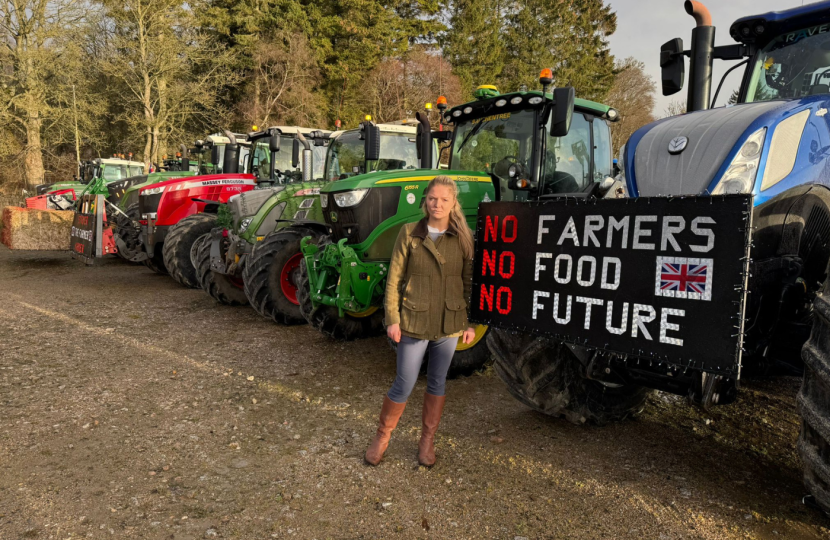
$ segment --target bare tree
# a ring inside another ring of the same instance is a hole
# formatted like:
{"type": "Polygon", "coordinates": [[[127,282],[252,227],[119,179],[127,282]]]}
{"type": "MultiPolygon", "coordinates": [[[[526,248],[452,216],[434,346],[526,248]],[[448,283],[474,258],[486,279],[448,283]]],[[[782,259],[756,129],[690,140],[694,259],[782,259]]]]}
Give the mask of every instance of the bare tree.
{"type": "Polygon", "coordinates": [[[656,86],[652,78],[645,73],[645,64],[631,56],[621,61],[617,62],[615,79],[606,101],[620,113],[620,121],[611,124],[614,153],[615,157],[620,148],[637,129],[655,120],[653,113],[656,86]]]}
{"type": "Polygon", "coordinates": [[[315,126],[325,118],[325,104],[322,96],[314,92],[322,79],[316,60],[305,36],[299,33],[279,32],[261,39],[256,43],[252,57],[253,69],[247,82],[243,98],[238,105],[238,109],[247,123],[266,127],[274,124],[315,126]]]}
{"type": "Polygon", "coordinates": [[[44,173],[42,137],[45,119],[49,116],[51,107],[50,98],[54,90],[50,85],[50,80],[56,71],[61,69],[62,58],[61,37],[79,22],[81,15],[75,0],[1,0],[0,5],[0,97],[0,119],[16,133],[20,135],[23,142],[24,181],[28,186],[33,186],[43,181],[44,173]]]}
{"type": "Polygon", "coordinates": [[[668,105],[664,111],[663,118],[685,114],[687,111],[686,104],[683,100],[679,99],[678,100],[674,100],[668,105]]]}
{"type": "Polygon", "coordinates": [[[194,15],[186,5],[177,0],[106,0],[109,27],[108,46],[100,65],[102,72],[118,85],[120,101],[123,105],[119,118],[127,122],[134,134],[140,133],[143,144],[143,158],[145,162],[157,162],[169,141],[182,137],[189,122],[201,123],[214,129],[221,125],[225,114],[224,105],[219,98],[222,87],[236,83],[236,76],[229,68],[229,53],[196,28],[194,15]]]}
{"type": "MultiPolygon", "coordinates": [[[[382,61],[365,79],[362,98],[358,101],[366,113],[370,113],[378,122],[388,122],[413,117],[415,112],[423,110],[426,103],[434,104],[440,95],[444,95],[450,104],[458,104],[462,102],[463,91],[460,80],[452,71],[450,64],[436,51],[421,47],[411,50],[402,58],[388,58],[382,61]]],[[[437,115],[430,121],[437,121],[437,115]]]]}

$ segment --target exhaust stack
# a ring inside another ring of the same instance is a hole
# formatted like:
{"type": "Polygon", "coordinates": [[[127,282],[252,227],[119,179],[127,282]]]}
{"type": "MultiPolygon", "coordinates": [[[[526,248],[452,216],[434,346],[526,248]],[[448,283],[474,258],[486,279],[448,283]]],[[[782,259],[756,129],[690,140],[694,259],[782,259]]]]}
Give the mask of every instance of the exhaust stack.
{"type": "Polygon", "coordinates": [[[304,148],[302,152],[302,178],[303,182],[308,182],[312,181],[313,173],[313,154],[310,143],[301,132],[297,131],[297,139],[300,141],[304,148]]]}
{"type": "Polygon", "coordinates": [[[230,142],[225,146],[223,166],[223,173],[228,174],[234,174],[238,173],[239,161],[239,147],[234,134],[228,130],[223,130],[223,132],[230,142]]]}
{"type": "Polygon", "coordinates": [[[416,141],[418,157],[420,160],[420,168],[424,169],[428,169],[432,168],[433,158],[432,150],[433,150],[431,127],[427,114],[416,111],[416,118],[419,123],[417,129],[416,141]]]}
{"type": "Polygon", "coordinates": [[[694,18],[697,26],[693,29],[691,46],[689,82],[687,101],[687,112],[708,109],[710,101],[715,33],[715,28],[712,24],[712,20],[709,10],[700,2],[693,0],[686,0],[684,4],[686,12],[694,18]]]}

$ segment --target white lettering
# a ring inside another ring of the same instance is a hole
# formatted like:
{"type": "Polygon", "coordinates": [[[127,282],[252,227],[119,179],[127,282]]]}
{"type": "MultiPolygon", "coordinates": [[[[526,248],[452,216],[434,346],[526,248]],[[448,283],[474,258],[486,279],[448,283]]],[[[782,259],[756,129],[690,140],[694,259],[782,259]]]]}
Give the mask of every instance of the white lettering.
{"type": "Polygon", "coordinates": [[[544,221],[551,221],[555,220],[555,215],[540,215],[539,218],[537,238],[537,244],[542,244],[542,238],[543,234],[549,233],[549,229],[544,226],[544,221]]]}
{"type": "Polygon", "coordinates": [[[635,224],[634,228],[632,248],[635,249],[655,250],[655,244],[641,242],[642,238],[650,237],[652,231],[648,229],[642,229],[641,226],[644,222],[657,222],[657,216],[652,216],[647,215],[643,216],[635,216],[635,224]]]}
{"type": "Polygon", "coordinates": [[[533,297],[533,308],[532,317],[534,320],[537,319],[538,310],[544,309],[544,306],[537,301],[538,297],[546,298],[550,298],[550,293],[545,291],[538,291],[534,290],[533,297]]]}
{"type": "Polygon", "coordinates": [[[613,301],[609,300],[607,303],[606,316],[606,328],[610,333],[620,335],[626,331],[628,323],[628,316],[629,302],[623,302],[622,309],[622,318],[620,327],[615,327],[612,325],[613,307],[613,301]]]}
{"type": "Polygon", "coordinates": [[[659,342],[681,346],[683,345],[683,339],[668,337],[666,334],[667,330],[678,331],[680,328],[679,324],[668,322],[668,316],[672,315],[681,317],[685,316],[685,310],[666,308],[661,309],[660,334],[659,342]]]}
{"type": "Polygon", "coordinates": [[[565,284],[569,283],[571,278],[572,264],[572,257],[567,254],[561,254],[556,257],[555,262],[554,273],[554,277],[557,282],[561,284],[565,284]],[[565,278],[560,278],[560,274],[559,270],[560,266],[560,260],[567,262],[567,269],[565,278]]]}
{"type": "Polygon", "coordinates": [[[614,230],[622,230],[622,239],[621,248],[626,250],[627,246],[629,223],[629,216],[624,217],[618,221],[613,216],[609,216],[608,223],[608,229],[606,243],[606,248],[612,248],[612,235],[614,230]]]}
{"type": "Polygon", "coordinates": [[[571,315],[572,301],[572,297],[569,295],[566,296],[567,300],[564,319],[559,317],[559,293],[554,293],[554,297],[553,316],[555,321],[560,324],[566,324],[570,321],[571,315]]]}
{"type": "Polygon", "coordinates": [[[707,237],[707,242],[705,246],[691,245],[689,246],[692,251],[699,252],[708,252],[713,248],[715,239],[714,232],[710,229],[701,229],[698,224],[715,224],[715,221],[711,217],[704,216],[695,218],[692,222],[691,230],[695,235],[707,237]]]}
{"type": "Polygon", "coordinates": [[[667,216],[663,218],[661,241],[661,250],[666,252],[668,243],[672,246],[675,251],[681,251],[680,247],[674,238],[674,234],[682,232],[685,227],[685,219],[681,216],[667,216]]]}
{"type": "Polygon", "coordinates": [[[586,330],[590,329],[591,309],[592,305],[596,305],[600,306],[603,304],[603,300],[594,298],[578,296],[574,299],[578,302],[585,304],[585,312],[584,329],[586,330]]]}
{"type": "Polygon", "coordinates": [[[546,266],[541,263],[541,259],[548,259],[553,257],[552,253],[538,252],[536,253],[535,274],[535,281],[539,281],[540,272],[546,270],[546,266]]]}
{"type": "Polygon", "coordinates": [[[614,257],[604,257],[603,260],[602,275],[601,288],[604,289],[615,290],[619,287],[621,270],[621,259],[614,257]],[[614,272],[614,279],[613,283],[609,282],[608,277],[609,262],[613,264],[615,269],[614,272]]]}
{"type": "Polygon", "coordinates": [[[653,340],[650,334],[646,328],[645,324],[653,321],[656,316],[656,311],[652,306],[648,305],[636,304],[633,305],[632,331],[631,333],[632,337],[638,337],[638,330],[642,333],[645,338],[649,340],[653,340]],[[642,313],[647,313],[648,315],[643,316],[642,313]]]}
{"type": "Polygon", "coordinates": [[[596,259],[592,256],[584,256],[579,258],[577,263],[576,280],[579,285],[586,287],[590,286],[595,282],[596,259]],[[590,271],[588,280],[582,280],[583,270],[583,263],[587,261],[590,263],[590,271]]]}
{"type": "Polygon", "coordinates": [[[573,217],[569,217],[569,219],[556,245],[562,245],[565,239],[569,239],[573,240],[574,246],[579,247],[580,246],[576,229],[573,217]]]}
{"type": "Polygon", "coordinates": [[[602,229],[604,225],[604,218],[600,215],[590,215],[585,217],[585,228],[583,236],[583,246],[588,247],[592,242],[597,248],[602,246],[594,233],[602,229]]]}

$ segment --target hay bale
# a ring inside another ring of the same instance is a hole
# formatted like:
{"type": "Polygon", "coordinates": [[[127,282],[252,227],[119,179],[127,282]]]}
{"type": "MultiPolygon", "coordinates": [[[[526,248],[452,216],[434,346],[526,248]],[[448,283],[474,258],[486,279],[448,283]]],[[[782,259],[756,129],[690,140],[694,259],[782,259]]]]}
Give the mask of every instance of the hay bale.
{"type": "Polygon", "coordinates": [[[0,232],[0,241],[11,249],[22,250],[68,250],[70,246],[70,234],[75,212],[69,211],[39,210],[8,206],[3,208],[2,217],[3,228],[0,232]]]}

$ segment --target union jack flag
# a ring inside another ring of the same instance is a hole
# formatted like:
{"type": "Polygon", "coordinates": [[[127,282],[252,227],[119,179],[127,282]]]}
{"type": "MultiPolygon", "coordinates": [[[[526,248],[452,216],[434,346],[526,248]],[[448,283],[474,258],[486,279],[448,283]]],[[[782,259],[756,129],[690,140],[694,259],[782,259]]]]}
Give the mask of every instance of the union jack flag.
{"type": "Polygon", "coordinates": [[[713,259],[696,259],[676,257],[657,257],[657,274],[655,282],[656,287],[655,294],[661,296],[707,300],[711,300],[712,273],[713,259]]]}

